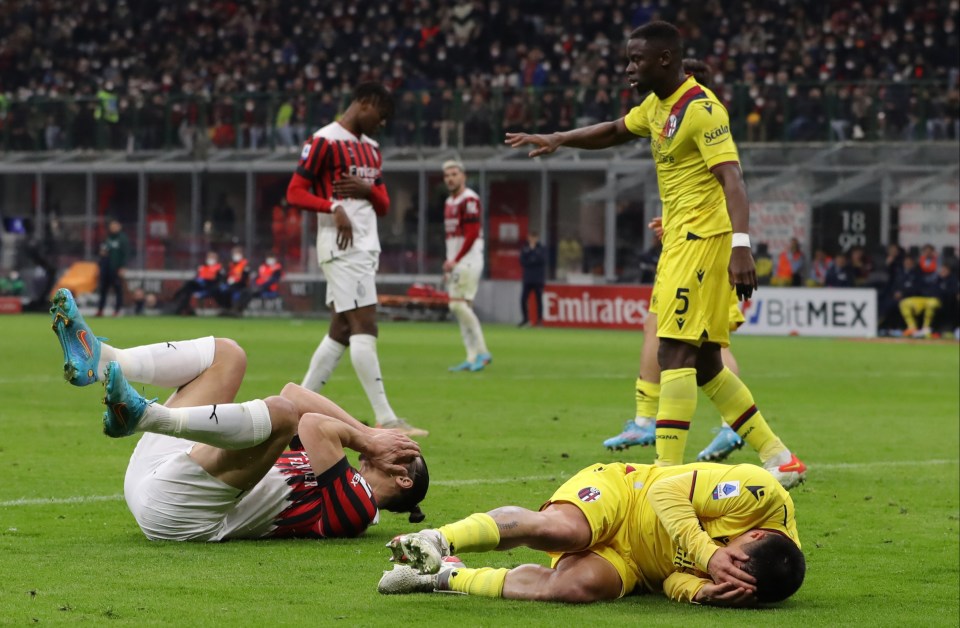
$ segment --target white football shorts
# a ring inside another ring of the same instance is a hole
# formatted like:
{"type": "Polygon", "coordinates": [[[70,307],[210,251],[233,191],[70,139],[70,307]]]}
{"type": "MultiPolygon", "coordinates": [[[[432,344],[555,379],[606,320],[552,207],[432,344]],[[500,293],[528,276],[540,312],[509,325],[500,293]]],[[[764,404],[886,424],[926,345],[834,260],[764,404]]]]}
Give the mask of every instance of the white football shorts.
{"type": "Polygon", "coordinates": [[[483,270],[483,259],[473,260],[468,256],[461,260],[447,276],[447,291],[450,299],[461,299],[473,301],[477,293],[483,270]]]}
{"type": "Polygon", "coordinates": [[[194,541],[220,541],[227,513],[234,509],[245,493],[213,477],[200,467],[188,454],[194,443],[180,439],[152,434],[146,434],[132,457],[125,482],[125,496],[128,507],[146,537],[151,540],[194,541]]]}
{"type": "Polygon", "coordinates": [[[329,307],[332,303],[335,312],[342,312],[378,304],[375,279],[379,261],[379,252],[354,250],[320,264],[327,282],[326,303],[329,307]]]}

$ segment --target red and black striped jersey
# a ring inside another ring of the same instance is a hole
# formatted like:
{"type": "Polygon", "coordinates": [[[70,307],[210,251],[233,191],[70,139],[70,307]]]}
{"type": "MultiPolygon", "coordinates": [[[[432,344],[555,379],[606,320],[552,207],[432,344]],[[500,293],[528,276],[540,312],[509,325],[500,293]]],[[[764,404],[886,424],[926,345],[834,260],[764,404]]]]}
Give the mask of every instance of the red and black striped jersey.
{"type": "Polygon", "coordinates": [[[285,478],[292,491],[288,495],[289,506],[277,515],[274,521],[276,527],[269,537],[353,537],[362,533],[377,516],[377,506],[371,490],[360,474],[349,465],[345,457],[317,477],[314,473],[304,451],[286,451],[274,465],[285,478]]]}
{"type": "MultiPolygon", "coordinates": [[[[377,189],[383,189],[381,174],[382,157],[377,143],[363,134],[358,138],[338,123],[334,122],[318,130],[303,147],[296,173],[311,182],[313,195],[342,206],[353,224],[353,249],[380,252],[380,245],[377,229],[377,214],[371,201],[367,199],[341,198],[333,192],[333,183],[349,175],[358,177],[377,189]]],[[[318,253],[322,262],[345,252],[339,250],[336,244],[337,231],[332,216],[322,212],[318,217],[318,253]]]]}
{"type": "Polygon", "coordinates": [[[345,457],[318,475],[314,472],[307,454],[299,448],[293,446],[281,455],[261,481],[243,497],[233,510],[227,514],[220,539],[259,538],[319,538],[354,537],[364,532],[369,525],[377,523],[379,514],[374,494],[364,478],[350,465],[345,457]]]}

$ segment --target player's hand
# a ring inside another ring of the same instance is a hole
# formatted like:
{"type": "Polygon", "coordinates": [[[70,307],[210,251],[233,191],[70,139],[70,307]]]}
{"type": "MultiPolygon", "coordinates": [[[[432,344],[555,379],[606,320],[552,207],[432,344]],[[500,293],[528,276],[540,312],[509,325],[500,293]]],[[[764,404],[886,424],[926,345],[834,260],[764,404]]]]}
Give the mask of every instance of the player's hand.
{"type": "Polygon", "coordinates": [[[720,584],[708,584],[703,586],[693,598],[693,602],[709,605],[738,607],[751,606],[756,605],[757,601],[754,594],[741,587],[728,583],[722,583],[720,584]]]}
{"type": "Polygon", "coordinates": [[[340,250],[344,250],[352,246],[353,240],[353,236],[352,223],[346,212],[341,205],[335,206],[332,214],[334,218],[335,225],[337,229],[337,244],[340,250]]]}
{"type": "Polygon", "coordinates": [[[540,134],[535,135],[523,133],[506,133],[504,142],[512,148],[518,148],[525,145],[532,145],[536,147],[527,154],[530,158],[550,154],[560,147],[560,138],[559,134],[544,135],[540,134]]]}
{"type": "Polygon", "coordinates": [[[368,440],[364,453],[369,463],[391,475],[403,475],[407,473],[406,466],[420,455],[420,449],[418,444],[407,436],[398,431],[386,429],[376,429],[368,440]]]}
{"type": "Polygon", "coordinates": [[[450,273],[456,265],[456,262],[450,260],[446,260],[443,264],[443,272],[446,274],[450,273]]]}
{"type": "Polygon", "coordinates": [[[731,286],[735,287],[738,299],[743,301],[751,298],[753,292],[758,286],[755,264],[750,248],[746,247],[733,247],[728,272],[731,286]]]}
{"type": "Polygon", "coordinates": [[[365,199],[369,198],[371,192],[372,186],[363,179],[353,175],[343,175],[342,178],[333,182],[333,192],[342,198],[350,198],[365,199]]]}
{"type": "Polygon", "coordinates": [[[652,219],[648,224],[648,228],[652,230],[655,234],[658,240],[662,240],[663,234],[662,217],[659,216],[652,219]]]}
{"type": "Polygon", "coordinates": [[[710,576],[716,584],[728,584],[743,589],[751,594],[755,592],[756,579],[739,566],[749,560],[749,556],[737,548],[721,547],[712,556],[707,566],[710,576]]]}

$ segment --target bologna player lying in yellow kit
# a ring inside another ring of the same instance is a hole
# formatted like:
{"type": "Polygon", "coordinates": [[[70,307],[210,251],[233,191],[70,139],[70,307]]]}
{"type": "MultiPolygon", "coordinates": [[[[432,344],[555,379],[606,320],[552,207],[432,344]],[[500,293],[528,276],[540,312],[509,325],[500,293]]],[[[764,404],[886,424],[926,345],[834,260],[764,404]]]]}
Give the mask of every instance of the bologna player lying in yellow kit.
{"type": "Polygon", "coordinates": [[[401,565],[384,574],[379,587],[382,593],[453,591],[484,596],[546,601],[587,602],[615,599],[632,593],[661,592],[675,601],[740,606],[784,600],[801,586],[805,570],[791,496],[767,471],[757,466],[698,463],[668,467],[614,463],[589,466],[564,483],[538,513],[517,507],[504,507],[432,530],[395,537],[388,545],[401,565]],[[445,559],[456,553],[511,549],[520,545],[549,552],[552,566],[524,565],[511,569],[469,569],[445,559]]]}

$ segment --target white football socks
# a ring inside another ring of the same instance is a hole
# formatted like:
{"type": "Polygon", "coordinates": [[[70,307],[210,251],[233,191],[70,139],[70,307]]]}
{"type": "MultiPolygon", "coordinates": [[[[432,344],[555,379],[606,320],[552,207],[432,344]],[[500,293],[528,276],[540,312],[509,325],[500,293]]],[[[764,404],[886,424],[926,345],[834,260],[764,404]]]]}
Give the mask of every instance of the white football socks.
{"type": "Polygon", "coordinates": [[[215,356],[215,340],[213,336],[190,340],[166,342],[123,349],[119,349],[101,342],[101,353],[98,368],[98,378],[102,378],[106,363],[117,360],[127,380],[131,381],[171,388],[177,388],[190,382],[211,366],[215,356]]]}
{"type": "Polygon", "coordinates": [[[377,340],[375,336],[364,334],[350,335],[350,349],[353,366],[373,408],[377,424],[394,421],[397,417],[387,399],[383,382],[376,348],[377,340]]]}
{"type": "Polygon", "coordinates": [[[472,362],[480,354],[488,353],[480,321],[470,305],[463,301],[455,301],[450,304],[450,309],[458,320],[463,341],[466,348],[468,361],[472,362]]]}
{"type": "Polygon", "coordinates": [[[218,404],[194,407],[171,408],[155,403],[149,405],[137,426],[137,431],[157,433],[181,438],[231,450],[250,448],[264,442],[272,433],[272,424],[266,403],[260,399],[242,403],[218,404]]]}
{"type": "Polygon", "coordinates": [[[326,335],[313,354],[308,371],[304,377],[301,386],[316,392],[320,392],[339,362],[347,347],[326,335]]]}

